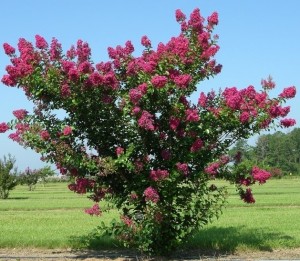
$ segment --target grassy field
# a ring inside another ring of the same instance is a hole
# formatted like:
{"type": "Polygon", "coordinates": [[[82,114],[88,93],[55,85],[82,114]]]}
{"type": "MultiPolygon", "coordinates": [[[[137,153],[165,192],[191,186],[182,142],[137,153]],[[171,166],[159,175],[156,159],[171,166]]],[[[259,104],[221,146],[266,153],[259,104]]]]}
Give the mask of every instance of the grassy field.
{"type": "MultiPolygon", "coordinates": [[[[108,221],[113,217],[118,217],[117,212],[98,218],[89,216],[82,211],[93,203],[84,196],[80,196],[69,191],[66,183],[53,183],[37,186],[36,191],[28,191],[25,186],[19,186],[13,191],[8,200],[0,200],[0,248],[23,248],[27,247],[56,248],[89,247],[102,249],[117,248],[116,242],[108,237],[88,242],[89,235],[101,220],[108,221]]],[[[229,193],[228,204],[222,216],[197,234],[188,244],[189,248],[210,249],[221,251],[232,252],[239,250],[269,250],[281,248],[293,248],[300,247],[300,179],[284,179],[280,180],[272,180],[262,186],[253,187],[256,203],[252,205],[245,205],[235,193],[234,187],[229,186],[229,193]]]]}

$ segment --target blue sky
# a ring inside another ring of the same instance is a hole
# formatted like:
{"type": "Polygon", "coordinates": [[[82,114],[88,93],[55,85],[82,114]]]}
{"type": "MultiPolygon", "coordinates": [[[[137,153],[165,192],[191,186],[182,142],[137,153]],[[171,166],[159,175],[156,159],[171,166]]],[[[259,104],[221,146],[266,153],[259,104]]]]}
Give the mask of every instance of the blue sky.
{"type": "MultiPolygon", "coordinates": [[[[128,40],[132,41],[136,50],[136,56],[141,52],[140,39],[143,35],[148,35],[154,47],[160,42],[166,42],[173,36],[179,34],[179,27],[175,20],[175,10],[180,9],[188,15],[195,7],[200,8],[202,15],[207,18],[213,11],[219,12],[219,24],[215,31],[220,36],[219,43],[221,49],[216,57],[218,62],[223,64],[223,72],[211,80],[199,83],[198,92],[234,86],[241,88],[250,85],[260,87],[260,82],[262,78],[272,75],[277,84],[277,89],[273,91],[274,95],[280,93],[283,88],[293,85],[300,88],[300,18],[299,14],[300,6],[300,1],[296,0],[277,1],[265,0],[239,1],[235,0],[180,0],[146,1],[130,0],[126,1],[120,0],[101,1],[93,0],[53,0],[49,1],[37,0],[11,0],[1,2],[0,31],[0,44],[7,42],[15,47],[20,37],[33,41],[36,34],[40,34],[48,40],[55,36],[62,44],[65,51],[80,38],[90,44],[95,62],[107,60],[107,47],[123,44],[128,40]]],[[[23,108],[31,111],[32,106],[26,99],[22,91],[15,88],[9,88],[0,83],[0,122],[12,119],[12,110],[23,108]]],[[[30,150],[26,150],[8,139],[6,134],[0,134],[0,156],[10,153],[16,157],[19,170],[24,170],[28,165],[32,168],[40,168],[46,164],[38,160],[40,156],[30,150]]],[[[296,127],[300,127],[300,106],[298,93],[295,99],[287,103],[292,107],[290,115],[298,121],[296,127]]],[[[0,54],[0,73],[2,78],[9,60],[1,49],[0,54]]],[[[198,96],[196,93],[192,98],[195,102],[198,96]]]]}

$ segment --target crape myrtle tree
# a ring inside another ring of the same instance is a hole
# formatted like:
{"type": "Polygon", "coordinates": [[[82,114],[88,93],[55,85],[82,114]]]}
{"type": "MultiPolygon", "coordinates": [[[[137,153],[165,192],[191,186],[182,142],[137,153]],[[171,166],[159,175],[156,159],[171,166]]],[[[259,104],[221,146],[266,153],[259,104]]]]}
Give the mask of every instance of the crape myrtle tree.
{"type": "Polygon", "coordinates": [[[270,177],[269,173],[255,166],[239,165],[238,155],[231,164],[227,153],[229,146],[238,139],[245,138],[276,125],[287,127],[294,125],[296,121],[286,118],[290,108],[281,106],[287,99],[295,97],[296,87],[288,87],[276,98],[269,97],[268,91],[276,86],[271,78],[262,81],[262,90],[257,91],[252,85],[240,90],[233,86],[217,92],[200,93],[198,103],[192,104],[188,99],[197,89],[198,83],[220,73],[222,66],[213,58],[219,49],[217,42],[218,36],[213,34],[213,27],[219,23],[216,11],[206,19],[201,16],[199,9],[195,9],[188,20],[180,10],[176,10],[176,19],[182,27],[179,35],[171,38],[166,44],[159,43],[156,49],[152,47],[151,42],[147,36],[140,38],[144,49],[140,57],[133,57],[134,47],[128,40],[123,47],[108,48],[109,61],[96,63],[91,62],[91,51],[88,44],[80,40],[64,54],[60,43],[54,37],[49,45],[43,37],[36,35],[35,45],[22,38],[18,42],[18,55],[14,47],[5,42],[4,49],[12,63],[6,67],[7,74],[1,79],[6,86],[15,86],[22,89],[35,106],[32,114],[22,109],[14,111],[16,119],[0,125],[1,132],[11,129],[16,130],[8,136],[25,147],[29,147],[42,154],[42,160],[56,164],[62,173],[71,175],[75,181],[68,189],[80,194],[88,193],[89,198],[95,202],[95,206],[85,211],[92,215],[100,215],[102,211],[97,203],[108,198],[120,211],[120,220],[112,223],[112,231],[117,238],[129,246],[137,247],[142,251],[156,253],[167,253],[220,213],[226,194],[225,189],[214,184],[214,179],[226,179],[236,184],[238,192],[244,202],[253,203],[254,199],[249,186],[257,182],[263,183],[270,177]],[[64,116],[59,117],[55,114],[62,111],[64,116]]]}

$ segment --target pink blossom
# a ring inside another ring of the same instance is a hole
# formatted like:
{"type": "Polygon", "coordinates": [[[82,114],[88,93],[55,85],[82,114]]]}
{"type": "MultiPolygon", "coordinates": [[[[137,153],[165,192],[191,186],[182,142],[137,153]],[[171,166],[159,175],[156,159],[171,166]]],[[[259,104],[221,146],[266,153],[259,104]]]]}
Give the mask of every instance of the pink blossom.
{"type": "Polygon", "coordinates": [[[241,123],[247,123],[248,122],[250,118],[250,114],[248,112],[244,111],[245,112],[242,112],[239,118],[241,123]]]}
{"type": "Polygon", "coordinates": [[[94,72],[90,74],[89,78],[91,82],[94,86],[97,86],[102,85],[104,80],[102,74],[101,76],[98,72],[94,72]]]}
{"type": "Polygon", "coordinates": [[[253,183],[252,179],[248,177],[249,178],[241,178],[238,183],[241,185],[248,186],[252,184],[253,184],[253,183]]]}
{"type": "Polygon", "coordinates": [[[185,176],[187,176],[189,172],[188,164],[184,163],[177,162],[179,163],[176,163],[177,170],[185,176]]]}
{"type": "MultiPolygon", "coordinates": [[[[162,53],[166,51],[170,52],[177,56],[178,56],[184,61],[186,60],[186,56],[189,51],[189,39],[182,35],[181,35],[177,37],[172,37],[165,48],[161,51],[162,53]]],[[[159,50],[158,51],[160,54],[159,50]]]]}
{"type": "Polygon", "coordinates": [[[266,182],[266,180],[270,178],[271,176],[272,175],[268,172],[264,170],[259,168],[256,166],[255,165],[252,169],[251,174],[253,177],[255,181],[259,181],[260,184],[262,184],[266,182]]]}
{"type": "Polygon", "coordinates": [[[154,131],[153,130],[155,129],[154,124],[153,115],[151,114],[147,111],[143,111],[141,116],[139,120],[138,119],[138,124],[140,127],[145,129],[146,130],[154,131]]]}
{"type": "Polygon", "coordinates": [[[83,41],[79,39],[77,42],[76,51],[77,57],[78,55],[78,63],[82,63],[88,60],[91,54],[91,50],[88,44],[89,43],[83,42],[83,41]]]}
{"type": "Polygon", "coordinates": [[[160,181],[165,179],[169,176],[169,172],[167,170],[163,170],[157,169],[159,170],[151,170],[150,173],[150,178],[154,181],[160,181]]]}
{"type": "Polygon", "coordinates": [[[40,135],[41,139],[45,141],[49,140],[50,136],[49,132],[46,130],[42,130],[41,132],[40,130],[40,135]]]}
{"type": "Polygon", "coordinates": [[[61,63],[62,67],[64,72],[68,74],[71,69],[74,68],[75,68],[75,63],[71,61],[62,60],[61,63]]]}
{"type": "Polygon", "coordinates": [[[126,41],[125,46],[125,50],[124,50],[126,55],[128,55],[134,52],[134,47],[131,41],[126,41]]]}
{"type": "Polygon", "coordinates": [[[162,150],[161,155],[164,161],[165,160],[169,160],[171,157],[171,152],[169,150],[165,149],[166,150],[162,150]]]}
{"type": "Polygon", "coordinates": [[[170,127],[172,130],[176,130],[178,127],[180,123],[180,119],[177,118],[173,116],[171,116],[169,121],[170,127]]]}
{"type": "Polygon", "coordinates": [[[221,165],[217,162],[213,162],[215,163],[212,163],[205,168],[204,171],[206,173],[214,176],[215,175],[218,173],[218,169],[220,166],[221,165]]]}
{"type": "Polygon", "coordinates": [[[296,94],[296,90],[295,86],[291,86],[291,87],[284,88],[283,92],[281,93],[280,93],[279,97],[287,99],[292,98],[294,98],[296,94]]]}
{"type": "Polygon", "coordinates": [[[63,130],[63,135],[66,136],[70,135],[72,132],[72,128],[69,126],[65,126],[63,130]]]}
{"type": "Polygon", "coordinates": [[[15,52],[15,48],[8,44],[9,43],[4,43],[3,46],[5,53],[6,54],[10,56],[14,54],[15,52]]]}
{"type": "Polygon", "coordinates": [[[140,107],[137,106],[132,109],[132,113],[135,115],[139,114],[141,110],[140,107]]]}
{"type": "Polygon", "coordinates": [[[141,44],[146,47],[151,47],[151,42],[147,36],[143,36],[141,39],[141,44]]]}
{"type": "Polygon", "coordinates": [[[7,123],[3,122],[1,123],[0,124],[0,133],[5,133],[8,129],[9,131],[9,125],[8,127],[7,123]]]}
{"type": "Polygon", "coordinates": [[[12,76],[8,75],[4,75],[1,80],[2,83],[8,86],[15,86],[17,83],[16,78],[15,80],[12,76]]]}
{"type": "Polygon", "coordinates": [[[192,77],[188,74],[183,74],[185,75],[180,75],[174,78],[174,80],[175,84],[181,88],[187,88],[192,79],[192,77]]]}
{"type": "Polygon", "coordinates": [[[98,204],[94,204],[93,207],[89,208],[90,209],[85,209],[85,213],[86,213],[92,216],[95,215],[95,216],[99,216],[101,215],[101,211],[99,206],[98,204]]]}
{"type": "Polygon", "coordinates": [[[241,105],[242,99],[242,97],[240,93],[235,86],[230,88],[226,88],[223,93],[223,95],[225,99],[226,104],[229,108],[234,109],[239,109],[241,105]]]}
{"type": "Polygon", "coordinates": [[[202,59],[208,60],[212,57],[219,51],[220,47],[217,45],[213,45],[211,46],[202,53],[201,56],[202,59]]]}
{"type": "Polygon", "coordinates": [[[152,77],[151,82],[153,85],[154,86],[158,88],[163,88],[166,84],[168,80],[166,76],[161,76],[157,75],[157,76],[152,77]]]}
{"type": "Polygon", "coordinates": [[[105,93],[101,99],[102,102],[106,104],[111,104],[113,102],[114,98],[110,95],[105,95],[105,93]]]}
{"type": "Polygon", "coordinates": [[[29,130],[30,128],[29,124],[19,123],[17,123],[15,127],[17,130],[17,132],[21,134],[24,133],[24,132],[29,130]]]}
{"type": "Polygon", "coordinates": [[[57,39],[53,38],[51,42],[50,49],[50,60],[54,61],[55,60],[59,60],[61,57],[62,48],[60,43],[59,43],[57,39]]]}
{"type": "Polygon", "coordinates": [[[146,83],[142,83],[144,84],[140,84],[137,88],[143,95],[147,93],[147,89],[148,87],[146,83]]]}
{"type": "Polygon", "coordinates": [[[286,119],[282,119],[280,122],[280,123],[282,126],[287,128],[288,127],[294,126],[296,123],[297,122],[293,119],[291,119],[285,118],[286,119]]]}
{"type": "Polygon", "coordinates": [[[194,109],[187,109],[185,112],[186,116],[186,120],[190,122],[196,122],[200,120],[199,113],[198,115],[198,110],[194,109]]]}
{"type": "Polygon", "coordinates": [[[143,96],[141,91],[138,89],[133,89],[129,90],[129,96],[130,100],[133,104],[137,104],[142,97],[143,96]]]}
{"type": "Polygon", "coordinates": [[[202,16],[201,18],[200,11],[200,10],[201,9],[197,8],[193,10],[190,16],[189,25],[194,29],[200,32],[202,31],[203,24],[202,24],[204,20],[202,16]]]}
{"type": "Polygon", "coordinates": [[[198,100],[198,105],[199,105],[204,108],[206,107],[207,98],[205,94],[202,92],[201,91],[200,96],[198,100]]]}
{"type": "Polygon", "coordinates": [[[18,132],[9,134],[8,138],[9,137],[11,139],[16,142],[19,142],[23,139],[20,137],[20,133],[16,133],[18,132]]]}
{"type": "Polygon", "coordinates": [[[191,152],[196,152],[200,150],[203,146],[203,141],[199,138],[198,137],[192,145],[190,149],[191,152]]]}
{"type": "Polygon", "coordinates": [[[68,75],[69,79],[73,81],[77,81],[79,78],[79,73],[77,69],[75,68],[71,68],[68,73],[68,75]]]}
{"type": "Polygon", "coordinates": [[[38,35],[35,35],[36,43],[36,47],[40,49],[44,49],[48,48],[48,44],[44,38],[38,35]]]}
{"type": "Polygon", "coordinates": [[[27,115],[28,113],[29,112],[23,109],[20,109],[18,110],[13,111],[13,115],[19,120],[23,120],[27,115]]]}
{"type": "Polygon", "coordinates": [[[211,16],[209,16],[207,20],[208,22],[211,26],[219,24],[218,23],[218,14],[217,12],[213,12],[211,16]]]}
{"type": "Polygon", "coordinates": [[[118,156],[124,153],[124,149],[121,147],[117,147],[116,150],[116,155],[118,156]]]}
{"type": "Polygon", "coordinates": [[[159,195],[157,191],[152,187],[147,187],[149,188],[146,188],[143,194],[144,194],[146,202],[147,201],[152,201],[153,203],[157,203],[159,200],[159,195]]]}
{"type": "Polygon", "coordinates": [[[185,14],[179,9],[177,9],[175,13],[176,19],[177,22],[181,22],[185,20],[186,18],[185,14]]]}
{"type": "Polygon", "coordinates": [[[252,191],[249,187],[248,189],[245,190],[247,191],[242,191],[240,195],[244,202],[249,203],[255,203],[255,200],[253,196],[252,191]]]}
{"type": "Polygon", "coordinates": [[[266,79],[262,79],[261,82],[262,87],[267,90],[273,89],[276,85],[271,76],[270,76],[266,79]]]}
{"type": "Polygon", "coordinates": [[[69,97],[71,95],[71,91],[69,85],[67,84],[63,84],[61,87],[61,93],[62,97],[69,97]]]}
{"type": "Polygon", "coordinates": [[[94,69],[91,64],[90,62],[86,61],[82,62],[81,64],[79,64],[78,68],[78,72],[82,74],[92,73],[94,69]]]}
{"type": "Polygon", "coordinates": [[[66,54],[67,58],[72,59],[74,59],[76,56],[76,51],[74,45],[72,45],[69,50],[67,50],[66,54]]]}

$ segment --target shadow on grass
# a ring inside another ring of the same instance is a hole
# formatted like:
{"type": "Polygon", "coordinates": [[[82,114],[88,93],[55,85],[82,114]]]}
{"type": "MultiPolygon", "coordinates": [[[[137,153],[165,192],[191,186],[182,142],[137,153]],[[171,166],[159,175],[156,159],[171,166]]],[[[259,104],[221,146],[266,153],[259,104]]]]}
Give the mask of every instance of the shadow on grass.
{"type": "Polygon", "coordinates": [[[4,200],[22,200],[29,199],[29,197],[13,197],[10,196],[4,200]]]}
{"type": "Polygon", "coordinates": [[[221,227],[213,227],[204,229],[195,235],[195,237],[191,239],[185,247],[213,252],[231,254],[235,252],[240,249],[243,250],[248,249],[259,251],[265,251],[272,252],[274,245],[284,246],[288,241],[291,241],[295,238],[278,232],[274,232],[257,228],[258,229],[250,229],[243,226],[238,227],[229,227],[225,228],[221,227]]]}
{"type": "MultiPolygon", "coordinates": [[[[239,250],[263,251],[272,252],[274,244],[284,246],[285,242],[291,241],[295,238],[281,233],[268,231],[260,229],[250,229],[243,226],[239,227],[230,227],[226,228],[220,227],[213,227],[204,229],[198,233],[184,245],[178,247],[178,249],[172,253],[171,257],[179,260],[183,260],[204,257],[222,257],[235,253],[239,250]]],[[[117,258],[132,258],[140,256],[138,252],[132,249],[126,249],[119,244],[116,240],[108,236],[102,236],[95,233],[91,233],[78,237],[72,237],[70,240],[74,252],[77,256],[78,259],[91,258],[102,258],[104,257],[112,259],[117,258]]]]}

